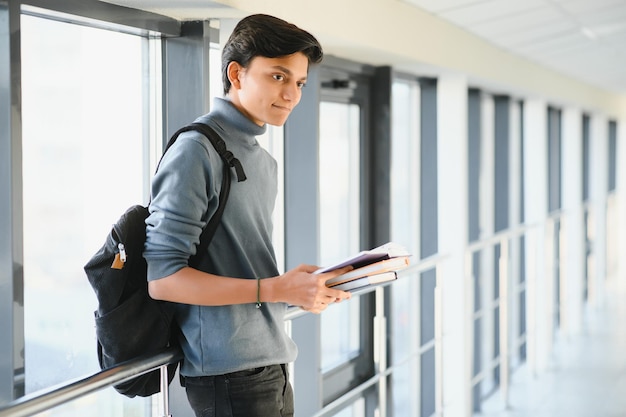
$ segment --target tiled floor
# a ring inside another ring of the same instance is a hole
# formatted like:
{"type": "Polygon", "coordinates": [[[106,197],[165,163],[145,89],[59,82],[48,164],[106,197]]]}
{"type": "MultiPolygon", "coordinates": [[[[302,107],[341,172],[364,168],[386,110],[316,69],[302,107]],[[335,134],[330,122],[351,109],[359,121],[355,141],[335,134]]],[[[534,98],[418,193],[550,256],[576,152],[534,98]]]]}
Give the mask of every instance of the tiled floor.
{"type": "Polygon", "coordinates": [[[608,286],[605,302],[602,307],[586,310],[583,331],[580,335],[566,339],[556,340],[549,370],[533,378],[525,367],[520,368],[512,377],[508,409],[504,409],[499,392],[483,403],[481,413],[476,413],[477,417],[626,417],[626,291],[615,283],[608,286]]]}

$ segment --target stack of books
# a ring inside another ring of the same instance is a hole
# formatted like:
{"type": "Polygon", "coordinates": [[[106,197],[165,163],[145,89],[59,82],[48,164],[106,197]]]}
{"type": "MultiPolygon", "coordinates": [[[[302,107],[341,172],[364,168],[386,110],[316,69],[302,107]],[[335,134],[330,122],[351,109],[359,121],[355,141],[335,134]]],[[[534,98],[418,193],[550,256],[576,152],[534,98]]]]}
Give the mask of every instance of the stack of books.
{"type": "Polygon", "coordinates": [[[366,287],[378,285],[397,279],[397,272],[408,267],[410,263],[411,254],[402,246],[393,242],[389,242],[385,244],[370,250],[359,252],[359,253],[331,266],[319,269],[316,273],[324,273],[350,265],[354,268],[350,271],[331,279],[326,282],[327,287],[333,288],[345,291],[353,291],[360,290],[366,287]]]}

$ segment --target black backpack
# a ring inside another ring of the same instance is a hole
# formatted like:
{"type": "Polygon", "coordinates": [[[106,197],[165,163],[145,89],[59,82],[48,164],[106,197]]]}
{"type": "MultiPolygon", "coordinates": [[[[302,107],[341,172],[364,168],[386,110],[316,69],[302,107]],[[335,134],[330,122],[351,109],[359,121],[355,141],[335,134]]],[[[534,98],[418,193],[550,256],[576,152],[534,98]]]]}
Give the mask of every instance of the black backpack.
{"type": "MultiPolygon", "coordinates": [[[[173,319],[173,303],[155,300],[147,294],[147,264],[142,254],[146,237],[146,219],[149,213],[147,207],[135,204],[127,210],[113,226],[104,244],[84,267],[88,279],[98,298],[98,309],[94,312],[96,328],[98,361],[102,370],[141,356],[155,354],[167,347],[178,345],[177,339],[178,331],[173,319]]],[[[238,181],[244,181],[246,177],[241,164],[226,147],[225,143],[209,126],[199,123],[193,123],[178,130],[169,141],[165,149],[164,154],[176,140],[180,133],[192,130],[198,131],[208,138],[224,162],[223,175],[218,208],[203,230],[196,253],[189,261],[189,266],[198,266],[201,256],[205,253],[219,223],[227,201],[231,182],[231,167],[235,168],[238,181]]],[[[118,392],[129,397],[139,396],[146,397],[160,391],[160,372],[155,370],[114,386],[118,392]]],[[[173,379],[178,363],[168,365],[169,384],[173,379]]]]}

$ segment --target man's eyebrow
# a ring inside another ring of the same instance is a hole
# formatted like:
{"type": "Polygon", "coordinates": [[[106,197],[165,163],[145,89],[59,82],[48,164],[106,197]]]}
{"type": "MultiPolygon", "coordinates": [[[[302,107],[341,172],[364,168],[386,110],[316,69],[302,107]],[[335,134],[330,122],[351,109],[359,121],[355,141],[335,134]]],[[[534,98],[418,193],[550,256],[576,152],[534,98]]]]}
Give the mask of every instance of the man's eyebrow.
{"type": "MultiPolygon", "coordinates": [[[[293,75],[292,71],[285,67],[280,65],[276,65],[276,66],[271,67],[282,72],[286,73],[287,75],[291,76],[293,75]]],[[[308,76],[304,76],[299,79],[301,80],[306,80],[308,76]]]]}

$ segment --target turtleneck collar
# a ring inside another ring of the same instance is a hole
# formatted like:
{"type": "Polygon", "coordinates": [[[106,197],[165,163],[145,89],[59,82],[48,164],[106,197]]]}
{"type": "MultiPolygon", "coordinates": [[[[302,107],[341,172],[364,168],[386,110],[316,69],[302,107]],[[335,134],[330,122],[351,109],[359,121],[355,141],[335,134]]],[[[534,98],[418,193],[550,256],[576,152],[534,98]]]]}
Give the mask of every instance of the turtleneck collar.
{"type": "Polygon", "coordinates": [[[266,125],[260,126],[255,123],[238,110],[233,104],[232,102],[227,99],[221,98],[214,98],[214,106],[211,112],[218,118],[220,122],[226,123],[231,125],[242,132],[247,135],[256,136],[263,135],[266,131],[267,127],[266,125]]]}

